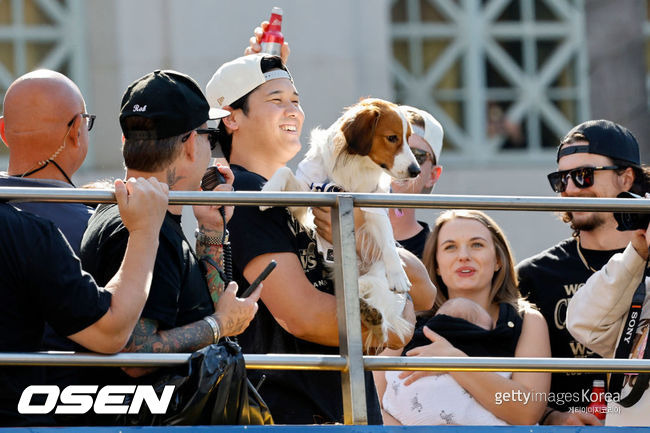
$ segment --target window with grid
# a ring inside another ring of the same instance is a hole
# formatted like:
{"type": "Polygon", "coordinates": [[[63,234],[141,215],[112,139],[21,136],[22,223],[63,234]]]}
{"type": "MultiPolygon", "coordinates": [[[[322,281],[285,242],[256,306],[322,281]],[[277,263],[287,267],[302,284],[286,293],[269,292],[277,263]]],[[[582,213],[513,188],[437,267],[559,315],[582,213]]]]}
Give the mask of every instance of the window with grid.
{"type": "MultiPolygon", "coordinates": [[[[83,89],[85,85],[85,61],[83,0],[0,0],[0,112],[3,111],[2,102],[8,86],[19,76],[34,69],[44,68],[56,70],[68,76],[83,89]]],[[[0,146],[0,157],[6,157],[8,153],[5,146],[0,146]]]]}
{"type": "Polygon", "coordinates": [[[582,0],[393,0],[391,4],[392,74],[397,102],[428,110],[441,122],[445,131],[445,160],[488,161],[501,160],[505,157],[548,160],[547,153],[556,147],[559,138],[575,124],[589,117],[587,69],[588,57],[584,45],[584,4],[582,0]]]}

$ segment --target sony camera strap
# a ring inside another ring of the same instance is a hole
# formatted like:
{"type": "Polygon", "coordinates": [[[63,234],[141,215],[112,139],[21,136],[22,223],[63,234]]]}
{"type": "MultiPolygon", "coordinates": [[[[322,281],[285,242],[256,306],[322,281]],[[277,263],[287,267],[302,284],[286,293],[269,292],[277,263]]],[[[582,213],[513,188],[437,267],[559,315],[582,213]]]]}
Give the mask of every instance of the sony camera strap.
{"type": "MultiPolygon", "coordinates": [[[[615,358],[622,359],[628,359],[631,352],[639,322],[641,317],[641,313],[646,294],[646,286],[645,282],[649,258],[646,262],[645,271],[642,278],[634,294],[632,302],[625,324],[625,326],[618,343],[615,354],[615,358]]],[[[650,374],[644,373],[638,375],[632,390],[626,397],[621,399],[618,403],[625,407],[629,407],[635,404],[641,397],[648,386],[650,379],[650,374]]],[[[609,390],[613,393],[622,391],[625,374],[618,373],[610,375],[609,390]]],[[[646,344],[643,357],[646,359],[650,358],[650,344],[646,344]]]]}

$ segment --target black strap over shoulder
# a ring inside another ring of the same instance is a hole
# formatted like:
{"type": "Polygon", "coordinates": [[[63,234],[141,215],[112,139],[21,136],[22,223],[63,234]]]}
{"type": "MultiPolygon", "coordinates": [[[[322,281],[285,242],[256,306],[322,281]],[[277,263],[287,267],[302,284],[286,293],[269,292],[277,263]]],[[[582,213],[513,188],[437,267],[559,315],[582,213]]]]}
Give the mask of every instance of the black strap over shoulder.
{"type": "MultiPolygon", "coordinates": [[[[642,373],[637,376],[633,387],[629,394],[624,398],[619,401],[619,404],[624,407],[630,407],[637,403],[641,398],[648,388],[650,381],[650,373],[642,373]]],[[[650,359],[650,344],[646,344],[644,355],[643,359],[650,359]]]]}
{"type": "MultiPolygon", "coordinates": [[[[646,261],[645,272],[635,292],[629,312],[626,320],[624,329],[617,346],[615,354],[615,358],[620,359],[628,359],[630,355],[641,316],[642,309],[646,294],[646,286],[645,282],[650,258],[646,261]]],[[[631,391],[626,397],[621,399],[618,403],[625,407],[630,407],[637,403],[648,387],[650,380],[650,374],[646,373],[642,373],[637,376],[631,391]]],[[[623,387],[624,374],[612,374],[610,378],[609,388],[610,392],[616,393],[620,393],[623,387]]],[[[650,344],[646,344],[643,357],[645,359],[650,359],[650,344]]]]}

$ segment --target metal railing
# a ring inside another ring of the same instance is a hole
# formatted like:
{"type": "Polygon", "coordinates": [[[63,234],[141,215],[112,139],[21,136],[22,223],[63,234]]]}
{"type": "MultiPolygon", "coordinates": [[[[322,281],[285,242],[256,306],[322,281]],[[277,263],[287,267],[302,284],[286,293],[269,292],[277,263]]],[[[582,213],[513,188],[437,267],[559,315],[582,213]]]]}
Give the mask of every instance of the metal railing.
{"type": "MultiPolygon", "coordinates": [[[[650,200],[625,199],[488,196],[371,194],[278,192],[191,192],[171,191],[168,202],[174,205],[218,204],[235,205],[326,206],[332,207],[332,232],[336,257],[343,258],[336,261],[334,273],[340,348],[340,355],[244,355],[248,369],[268,369],[339,370],[342,374],[344,419],[345,424],[367,424],[364,370],[492,371],[575,372],[650,372],[650,360],[610,359],[453,357],[445,358],[416,358],[363,356],[358,293],[353,207],[369,207],[456,208],[488,210],[535,211],[603,211],[650,212],[650,200]]],[[[116,366],[156,366],[186,363],[191,354],[146,354],[138,353],[110,355],[81,354],[1,353],[0,365],[73,365],[116,366]]],[[[106,190],[96,190],[0,187],[0,201],[22,201],[108,203],[115,203],[113,192],[106,190]]]]}

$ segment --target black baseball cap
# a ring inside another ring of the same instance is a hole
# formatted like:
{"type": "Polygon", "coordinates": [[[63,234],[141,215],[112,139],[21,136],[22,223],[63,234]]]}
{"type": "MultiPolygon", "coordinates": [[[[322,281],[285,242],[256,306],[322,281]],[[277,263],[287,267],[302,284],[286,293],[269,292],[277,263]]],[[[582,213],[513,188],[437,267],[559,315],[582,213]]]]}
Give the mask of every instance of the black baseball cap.
{"type": "Polygon", "coordinates": [[[557,158],[557,162],[563,156],[575,153],[588,153],[604,155],[613,159],[622,160],[638,166],[640,166],[640,154],[638,142],[631,132],[623,126],[608,120],[591,120],[582,123],[576,126],[563,138],[562,143],[569,139],[573,134],[578,133],[583,134],[588,142],[588,145],[567,146],[562,144],[558,147],[557,158]]]}
{"type": "Polygon", "coordinates": [[[132,83],[127,89],[122,99],[120,114],[120,123],[125,139],[163,139],[179,135],[197,128],[210,119],[218,119],[230,115],[228,111],[211,109],[205,97],[197,83],[189,76],[173,70],[155,70],[132,83]],[[124,120],[132,116],[137,116],[151,119],[154,123],[154,129],[142,130],[129,130],[124,120]]]}

